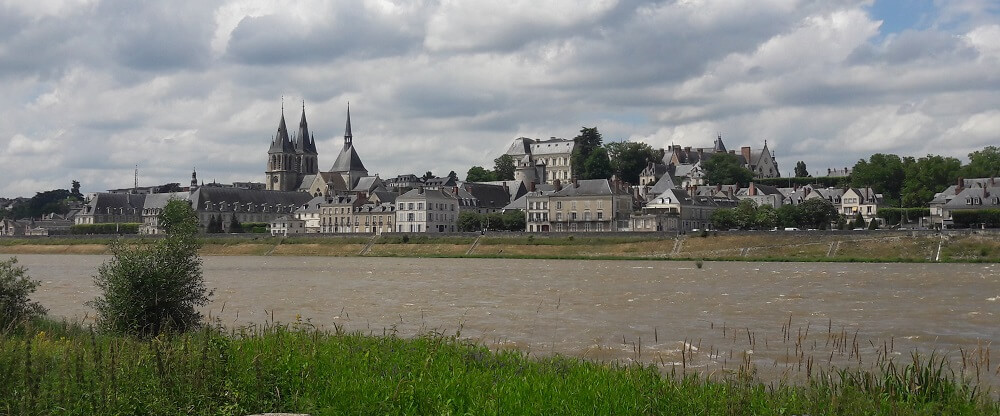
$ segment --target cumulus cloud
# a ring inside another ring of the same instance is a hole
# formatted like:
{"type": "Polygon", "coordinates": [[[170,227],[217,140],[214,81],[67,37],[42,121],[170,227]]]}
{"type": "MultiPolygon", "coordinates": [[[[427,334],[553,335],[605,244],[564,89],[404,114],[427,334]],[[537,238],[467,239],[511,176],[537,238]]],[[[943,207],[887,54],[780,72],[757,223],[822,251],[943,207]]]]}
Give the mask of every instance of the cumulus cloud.
{"type": "Polygon", "coordinates": [[[786,174],[801,159],[814,171],[848,166],[876,151],[918,156],[930,153],[959,156],[998,141],[1000,97],[1000,21],[995,1],[965,0],[934,3],[933,14],[914,27],[887,32],[869,0],[696,0],[662,1],[614,0],[533,2],[363,0],[355,2],[308,0],[294,2],[214,0],[163,3],[108,0],[0,2],[0,93],[9,98],[0,104],[1,196],[29,195],[80,180],[86,192],[130,185],[136,164],[143,184],[185,182],[194,166],[206,181],[262,180],[266,152],[281,113],[281,96],[290,124],[298,120],[302,99],[318,142],[321,166],[329,166],[342,142],[346,104],[351,101],[355,144],[368,169],[385,177],[406,173],[464,173],[472,165],[490,165],[514,137],[574,137],[582,126],[597,126],[608,140],[633,139],[656,145],[708,146],[720,132],[730,147],[770,145],[786,174]]]}

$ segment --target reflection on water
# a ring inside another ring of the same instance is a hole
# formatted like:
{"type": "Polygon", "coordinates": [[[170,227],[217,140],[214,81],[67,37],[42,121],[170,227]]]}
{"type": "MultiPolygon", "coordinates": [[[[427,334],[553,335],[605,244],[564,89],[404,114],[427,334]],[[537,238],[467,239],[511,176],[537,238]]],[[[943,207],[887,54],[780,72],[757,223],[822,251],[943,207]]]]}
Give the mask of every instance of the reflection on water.
{"type": "MultiPolygon", "coordinates": [[[[964,352],[967,373],[1000,386],[1000,360],[987,361],[990,345],[1000,340],[1000,266],[993,264],[880,264],[707,262],[701,270],[686,262],[307,257],[205,257],[204,268],[208,286],[215,289],[214,301],[205,311],[228,326],[275,320],[289,323],[299,315],[320,327],[331,328],[334,324],[365,333],[411,335],[428,332],[454,333],[495,348],[515,348],[535,354],[557,353],[599,360],[637,360],[677,371],[731,371],[749,360],[764,375],[785,375],[792,378],[826,365],[871,365],[885,356],[907,361],[911,351],[947,353],[956,364],[964,352]]],[[[104,256],[21,255],[17,258],[43,283],[35,297],[55,315],[81,319],[93,313],[83,303],[97,296],[91,280],[104,256]]]]}

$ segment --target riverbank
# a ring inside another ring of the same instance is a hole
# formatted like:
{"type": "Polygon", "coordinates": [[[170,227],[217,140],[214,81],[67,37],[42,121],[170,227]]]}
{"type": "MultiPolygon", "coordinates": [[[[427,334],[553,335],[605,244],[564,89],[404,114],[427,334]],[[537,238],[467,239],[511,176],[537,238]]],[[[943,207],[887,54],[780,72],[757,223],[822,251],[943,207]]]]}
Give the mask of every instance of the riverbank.
{"type": "MultiPolygon", "coordinates": [[[[403,235],[399,234],[376,236],[299,236],[286,238],[250,235],[204,236],[201,254],[208,255],[329,256],[575,259],[674,260],[759,261],[900,262],[1000,262],[1000,233],[957,232],[942,233],[903,231],[847,232],[779,232],[712,233],[675,236],[662,234],[598,236],[591,234],[562,235],[496,234],[403,235]]],[[[0,254],[106,254],[113,237],[45,237],[0,239],[0,254]]],[[[130,240],[139,242],[145,239],[134,235],[130,240]]]]}
{"type": "Polygon", "coordinates": [[[94,333],[75,325],[41,321],[18,334],[0,334],[0,411],[9,414],[206,414],[244,414],[274,412],[325,414],[802,414],[821,415],[1000,414],[1000,402],[960,380],[936,357],[915,358],[881,366],[881,371],[854,370],[813,373],[806,384],[764,383],[754,377],[756,370],[748,360],[732,370],[701,377],[684,373],[680,368],[666,376],[653,367],[599,363],[557,356],[538,358],[515,351],[494,352],[447,335],[425,335],[410,339],[319,330],[302,320],[291,325],[267,325],[226,331],[209,329],[182,335],[164,335],[148,341],[94,333]]]}

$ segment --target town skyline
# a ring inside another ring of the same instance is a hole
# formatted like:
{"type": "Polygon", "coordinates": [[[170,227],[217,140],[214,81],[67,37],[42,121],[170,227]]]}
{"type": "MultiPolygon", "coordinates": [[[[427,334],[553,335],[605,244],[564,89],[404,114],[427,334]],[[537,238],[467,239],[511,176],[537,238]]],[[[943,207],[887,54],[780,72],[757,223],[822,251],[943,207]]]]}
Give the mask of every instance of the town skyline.
{"type": "Polygon", "coordinates": [[[850,166],[876,152],[919,157],[931,153],[968,160],[966,154],[998,142],[1000,127],[1000,81],[995,69],[1000,61],[1000,9],[993,2],[968,0],[937,4],[931,1],[872,1],[677,2],[511,3],[503,5],[474,3],[302,2],[294,5],[185,2],[167,5],[107,1],[4,3],[0,92],[8,96],[0,126],[1,197],[28,196],[81,181],[83,193],[131,186],[136,164],[142,187],[186,180],[194,166],[205,182],[263,181],[267,148],[278,124],[283,96],[286,119],[298,120],[302,100],[318,150],[320,171],[332,165],[342,142],[347,103],[351,102],[355,145],[370,171],[384,177],[429,171],[442,176],[453,170],[462,178],[472,165],[489,166],[516,137],[573,139],[583,126],[599,128],[606,142],[633,139],[661,149],[673,144],[708,148],[720,132],[728,143],[759,147],[766,141],[788,177],[796,161],[804,160],[812,174],[850,166]]]}

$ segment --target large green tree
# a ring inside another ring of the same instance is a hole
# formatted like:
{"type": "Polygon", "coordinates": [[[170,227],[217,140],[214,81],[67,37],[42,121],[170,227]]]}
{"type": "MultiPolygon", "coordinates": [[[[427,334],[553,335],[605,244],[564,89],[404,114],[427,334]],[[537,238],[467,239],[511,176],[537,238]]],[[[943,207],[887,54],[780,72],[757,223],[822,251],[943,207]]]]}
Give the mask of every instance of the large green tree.
{"type": "Polygon", "coordinates": [[[639,180],[639,176],[649,162],[658,162],[657,152],[649,144],[638,142],[624,141],[622,142],[614,142],[608,143],[604,146],[609,155],[611,168],[615,175],[624,181],[633,184],[638,184],[639,180]]]}
{"type": "Polygon", "coordinates": [[[936,193],[941,192],[956,181],[962,168],[960,161],[956,158],[933,155],[929,155],[918,159],[906,158],[904,164],[905,176],[901,193],[903,205],[907,207],[926,207],[936,193]]]}
{"type": "Polygon", "coordinates": [[[480,166],[473,166],[468,170],[466,180],[468,182],[487,182],[495,180],[495,177],[493,172],[484,168],[480,166]]]}
{"type": "Polygon", "coordinates": [[[978,178],[995,177],[1000,176],[1000,149],[996,146],[986,146],[983,150],[973,152],[968,155],[970,162],[961,170],[961,176],[965,178],[978,178]]]}
{"type": "Polygon", "coordinates": [[[516,164],[514,158],[510,155],[504,154],[494,160],[494,168],[493,173],[496,180],[513,180],[516,169],[516,164]]]}
{"type": "Polygon", "coordinates": [[[839,215],[835,206],[828,200],[821,198],[807,199],[796,207],[798,211],[799,226],[802,227],[824,230],[839,219],[839,215]]]}
{"type": "MultiPolygon", "coordinates": [[[[592,154],[596,150],[602,148],[603,139],[600,133],[596,127],[590,128],[584,127],[580,130],[580,134],[574,138],[574,149],[571,155],[571,166],[574,173],[578,178],[586,179],[592,177],[587,170],[586,165],[592,154]]],[[[610,161],[609,163],[609,171],[610,169],[610,161]]]]}
{"type": "Polygon", "coordinates": [[[613,174],[611,163],[607,151],[602,147],[596,149],[589,155],[584,164],[584,174],[578,177],[581,179],[609,179],[613,174]]]}
{"type": "Polygon", "coordinates": [[[747,186],[753,178],[753,172],[741,166],[737,155],[726,153],[717,153],[702,162],[702,168],[709,184],[737,184],[741,186],[747,186]]]}
{"type": "Polygon", "coordinates": [[[898,155],[875,153],[867,160],[859,160],[853,168],[851,176],[851,187],[871,187],[878,193],[882,193],[887,204],[893,206],[899,206],[901,192],[906,175],[902,160],[898,155]]]}

